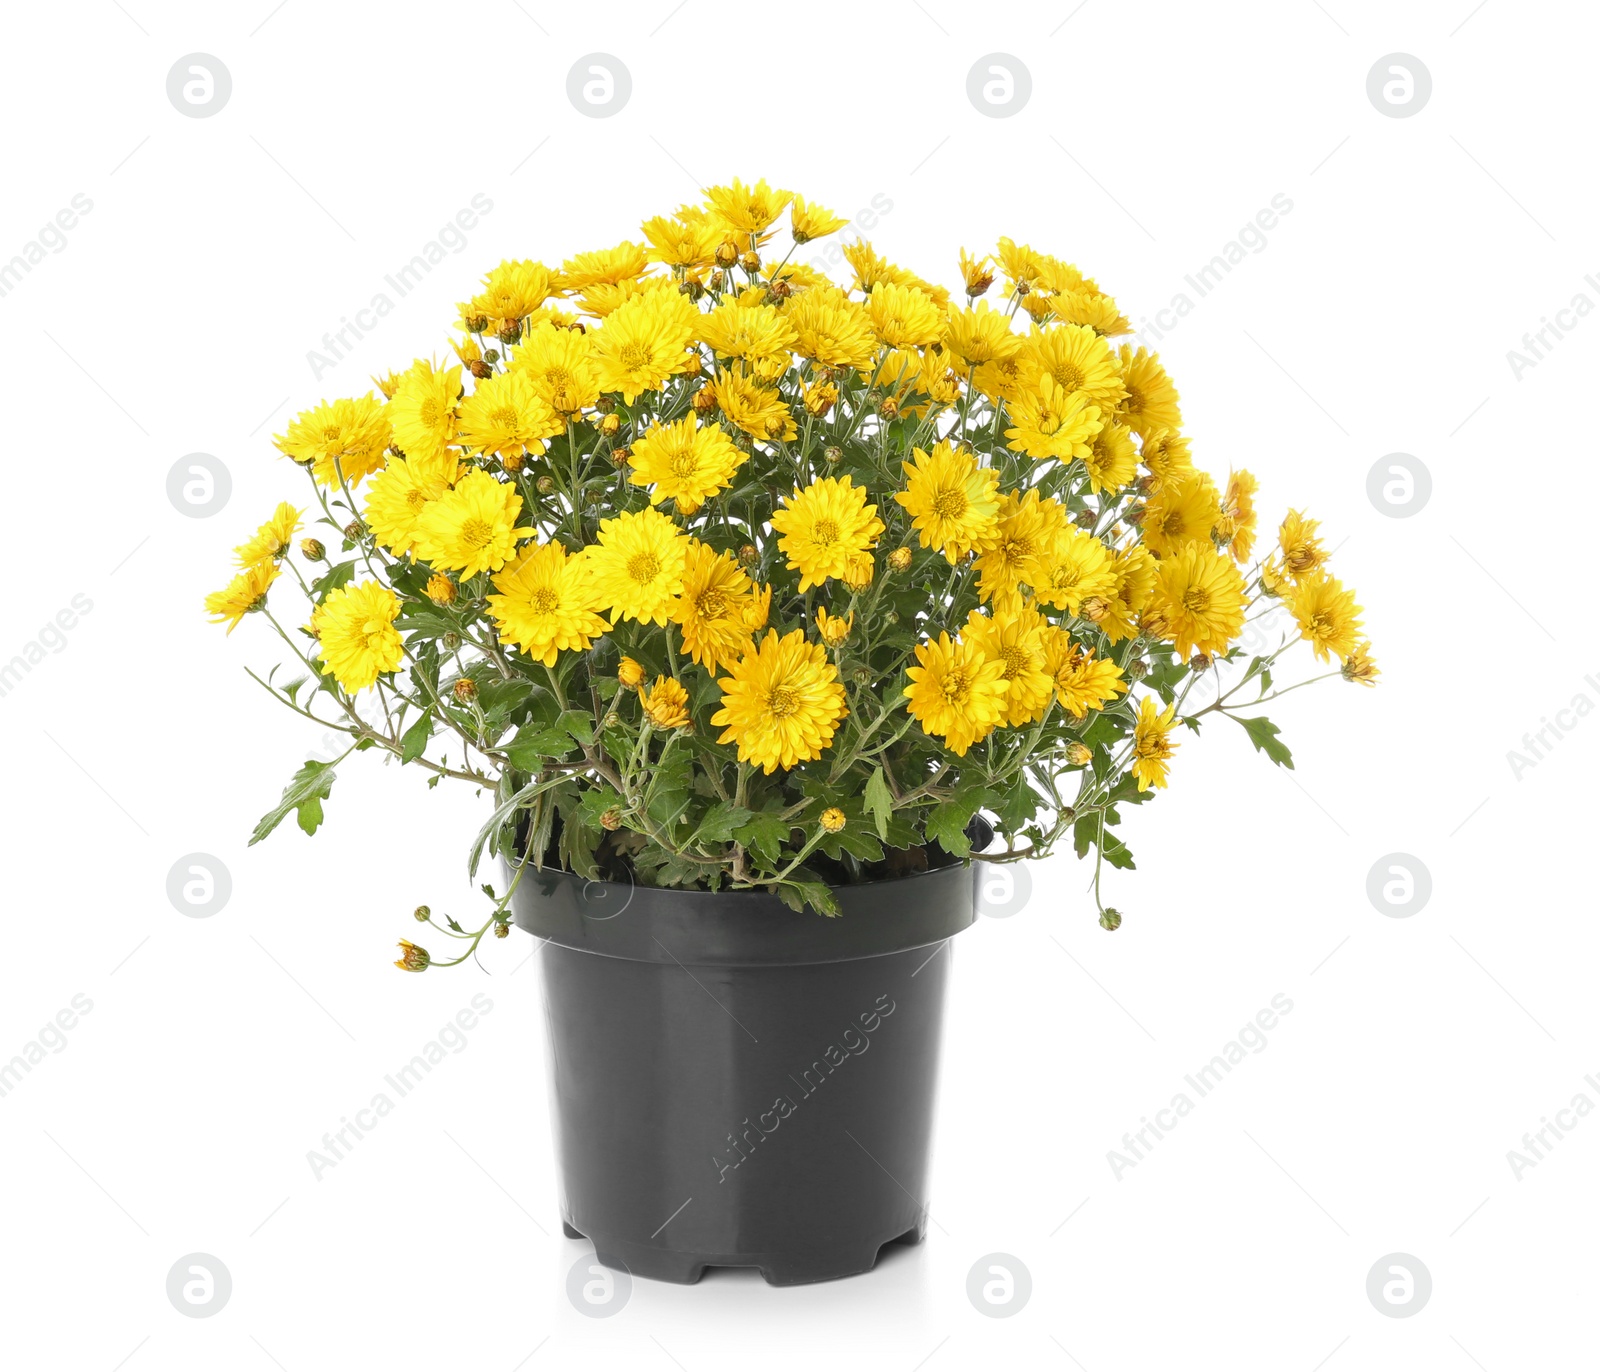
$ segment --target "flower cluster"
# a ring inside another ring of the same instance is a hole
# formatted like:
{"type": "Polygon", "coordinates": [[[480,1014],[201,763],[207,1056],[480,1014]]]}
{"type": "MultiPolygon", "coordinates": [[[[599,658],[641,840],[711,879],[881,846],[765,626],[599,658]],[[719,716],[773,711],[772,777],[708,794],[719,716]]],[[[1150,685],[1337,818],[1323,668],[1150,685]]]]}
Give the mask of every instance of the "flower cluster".
{"type": "MultiPolygon", "coordinates": [[[[238,552],[239,574],[206,605],[229,629],[262,610],[309,675],[268,689],[296,710],[400,762],[491,791],[496,808],[473,850],[586,875],[713,889],[767,887],[796,907],[834,912],[832,886],[919,869],[936,851],[967,857],[972,818],[984,812],[1005,841],[990,861],[1046,854],[1065,837],[1098,862],[1132,865],[1108,824],[1168,782],[1178,725],[1234,717],[1276,762],[1290,757],[1265,718],[1234,714],[1240,689],[1271,700],[1278,657],[1301,638],[1344,679],[1371,685],[1376,674],[1353,595],[1331,576],[1316,522],[1292,511],[1260,557],[1254,477],[1235,470],[1221,486],[1193,462],[1176,390],[1157,356],[1124,340],[1131,328],[1113,299],[1071,264],[1004,237],[988,255],[961,253],[954,291],[884,259],[864,240],[842,246],[852,277],[838,283],[793,260],[795,246],[839,231],[847,221],[791,192],[735,181],[640,227],[641,237],[550,265],[504,261],[460,307],[448,354],[376,379],[377,394],[325,401],[297,416],[275,446],[308,473],[317,532],[290,555],[305,512],[284,504],[238,552]],[[1243,665],[1240,632],[1281,600],[1298,631],[1243,665]],[[312,604],[304,628],[287,630],[267,602],[284,566],[312,604]],[[1208,670],[1218,684],[1202,708],[1187,703],[1208,670]]],[[[293,811],[308,833],[320,823],[334,764],[306,763],[256,837],[293,811]]],[[[448,929],[472,942],[506,927],[506,892],[481,930],[448,929]]]]}

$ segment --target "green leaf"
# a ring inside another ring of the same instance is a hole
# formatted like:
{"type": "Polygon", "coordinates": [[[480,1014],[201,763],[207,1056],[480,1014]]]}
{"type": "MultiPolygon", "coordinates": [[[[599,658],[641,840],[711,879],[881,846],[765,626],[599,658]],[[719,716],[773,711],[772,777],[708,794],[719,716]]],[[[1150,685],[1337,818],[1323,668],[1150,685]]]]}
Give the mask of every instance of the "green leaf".
{"type": "Polygon", "coordinates": [[[577,745],[565,729],[524,726],[506,749],[507,758],[515,769],[525,772],[537,771],[546,759],[559,759],[573,751],[577,745]]]}
{"type": "Polygon", "coordinates": [[[924,822],[925,834],[930,841],[937,841],[950,855],[964,859],[969,855],[971,846],[964,830],[979,806],[976,798],[969,800],[959,797],[942,803],[929,812],[924,822]]]}
{"type": "Polygon", "coordinates": [[[313,582],[312,589],[313,594],[319,601],[331,591],[344,587],[353,579],[357,566],[356,561],[351,560],[334,565],[325,575],[313,582]]]}
{"type": "Polygon", "coordinates": [[[427,710],[402,734],[400,758],[403,764],[416,759],[422,755],[432,735],[434,722],[431,710],[427,710]]]}
{"type": "Polygon", "coordinates": [[[888,838],[889,823],[894,807],[893,797],[886,782],[882,765],[875,767],[867,782],[864,795],[864,807],[872,817],[880,840],[888,838]]]}
{"type": "Polygon", "coordinates": [[[752,814],[734,833],[734,838],[769,866],[776,867],[781,857],[782,847],[788,840],[792,826],[791,821],[778,818],[779,811],[774,808],[752,814]]]}
{"type": "Polygon", "coordinates": [[[777,895],[790,908],[800,912],[809,906],[818,913],[827,917],[837,917],[841,912],[830,888],[824,883],[817,881],[785,881],[774,888],[777,895]]]}
{"type": "Polygon", "coordinates": [[[280,688],[290,701],[295,701],[298,692],[308,678],[302,676],[280,688]]]}
{"type": "Polygon", "coordinates": [[[260,842],[272,832],[292,810],[297,812],[299,826],[309,835],[319,827],[323,818],[321,801],[329,795],[336,775],[332,764],[308,760],[295,774],[284,790],[279,804],[266,814],[256,826],[249,841],[250,846],[260,842]]]}
{"type": "Polygon", "coordinates": [[[556,722],[556,727],[567,732],[580,743],[586,746],[593,744],[595,736],[594,719],[589,713],[570,709],[561,713],[556,722]]]}
{"type": "Polygon", "coordinates": [[[753,817],[750,810],[726,801],[719,801],[708,810],[696,830],[691,842],[695,844],[719,844],[731,841],[738,830],[753,817]]]}
{"type": "Polygon", "coordinates": [[[1278,737],[1280,730],[1265,717],[1249,717],[1231,716],[1244,728],[1257,751],[1265,752],[1274,763],[1292,770],[1294,766],[1290,750],[1278,737]]]}

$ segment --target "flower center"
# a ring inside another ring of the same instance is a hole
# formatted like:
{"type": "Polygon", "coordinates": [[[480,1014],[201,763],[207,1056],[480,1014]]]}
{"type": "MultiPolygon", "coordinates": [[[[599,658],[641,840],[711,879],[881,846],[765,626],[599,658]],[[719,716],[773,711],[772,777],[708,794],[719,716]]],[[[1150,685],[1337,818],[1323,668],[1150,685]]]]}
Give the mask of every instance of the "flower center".
{"type": "Polygon", "coordinates": [[[428,503],[428,499],[422,490],[414,488],[406,493],[405,498],[407,504],[414,511],[420,512],[428,503]]]}
{"type": "Polygon", "coordinates": [[[553,589],[542,587],[533,591],[529,599],[530,607],[535,614],[542,615],[552,615],[559,609],[559,596],[553,589]]]}
{"type": "Polygon", "coordinates": [[[1082,386],[1085,378],[1081,370],[1072,363],[1062,363],[1052,369],[1052,376],[1059,387],[1070,392],[1082,386]]]}
{"type": "Polygon", "coordinates": [[[728,600],[726,594],[718,590],[708,590],[697,596],[694,602],[696,612],[700,618],[710,621],[720,619],[726,616],[728,611],[728,600]]]}
{"type": "Polygon", "coordinates": [[[620,358],[625,368],[631,371],[640,371],[651,361],[651,352],[645,344],[638,342],[631,342],[624,345],[620,352],[620,358]]]}
{"type": "Polygon", "coordinates": [[[773,688],[768,695],[768,711],[775,719],[784,719],[796,713],[800,707],[799,693],[792,687],[785,685],[780,685],[773,688]]]}
{"type": "Polygon", "coordinates": [[[695,455],[692,450],[684,450],[674,455],[670,461],[670,469],[675,477],[685,481],[696,474],[698,464],[695,455]]]}
{"type": "Polygon", "coordinates": [[[629,578],[641,585],[647,584],[660,574],[661,566],[659,558],[652,552],[640,552],[631,557],[625,565],[629,578]]]}
{"type": "Polygon", "coordinates": [[[953,520],[961,518],[967,511],[968,502],[962,491],[951,489],[937,491],[931,503],[933,513],[940,518],[953,520]]]}
{"type": "Polygon", "coordinates": [[[813,526],[812,534],[815,542],[822,545],[832,545],[839,542],[840,534],[838,525],[835,520],[825,518],[816,521],[813,526]]]}
{"type": "Polygon", "coordinates": [[[508,430],[515,430],[518,424],[518,415],[516,409],[508,404],[497,408],[490,415],[491,423],[500,428],[508,430]]]}
{"type": "Polygon", "coordinates": [[[476,549],[486,548],[494,539],[494,528],[486,521],[476,517],[471,517],[464,522],[460,531],[460,540],[465,546],[476,549]]]}
{"type": "Polygon", "coordinates": [[[1199,587],[1194,587],[1185,591],[1181,599],[1184,608],[1194,614],[1204,614],[1209,608],[1211,601],[1210,593],[1206,589],[1199,587]]]}
{"type": "Polygon", "coordinates": [[[970,692],[970,677],[965,669],[952,669],[943,679],[941,683],[942,694],[947,705],[958,706],[966,703],[970,692]]]}
{"type": "Polygon", "coordinates": [[[419,409],[419,420],[424,426],[433,427],[438,425],[442,416],[442,406],[438,398],[429,398],[423,402],[419,409]]]}
{"type": "Polygon", "coordinates": [[[1022,649],[1014,645],[1006,645],[1001,650],[1001,657],[1005,665],[1003,675],[1006,680],[1012,680],[1028,666],[1030,656],[1022,649]]]}

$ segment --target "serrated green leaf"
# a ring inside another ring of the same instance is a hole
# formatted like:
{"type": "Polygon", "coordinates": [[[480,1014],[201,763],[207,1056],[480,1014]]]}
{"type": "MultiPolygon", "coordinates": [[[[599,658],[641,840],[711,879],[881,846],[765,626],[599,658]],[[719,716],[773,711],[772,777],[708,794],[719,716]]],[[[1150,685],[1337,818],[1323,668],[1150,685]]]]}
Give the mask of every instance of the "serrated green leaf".
{"type": "Polygon", "coordinates": [[[695,831],[692,842],[696,844],[719,844],[731,841],[737,831],[752,818],[752,812],[746,808],[726,801],[719,801],[708,810],[695,831]]]}
{"type": "Polygon", "coordinates": [[[792,826],[789,820],[779,819],[777,810],[771,809],[755,813],[733,833],[734,838],[763,862],[775,868],[780,858],[783,844],[787,842],[792,826]]]}
{"type": "Polygon", "coordinates": [[[889,822],[894,810],[893,797],[886,782],[882,765],[875,767],[866,784],[863,800],[865,809],[872,816],[880,841],[888,838],[889,822]]]}
{"type": "Polygon", "coordinates": [[[519,771],[530,772],[538,770],[547,759],[559,759],[574,751],[577,745],[573,738],[565,729],[524,726],[506,748],[506,755],[512,766],[519,771]]]}
{"type": "Polygon", "coordinates": [[[280,802],[258,822],[249,841],[250,846],[260,842],[272,832],[292,810],[297,811],[299,826],[308,834],[314,833],[324,819],[321,801],[329,796],[336,775],[332,764],[309,760],[297,771],[284,789],[280,802]]]}
{"type": "Polygon", "coordinates": [[[331,591],[344,587],[352,580],[356,572],[357,564],[354,559],[334,565],[327,573],[312,583],[312,593],[319,601],[331,591]]]}
{"type": "Polygon", "coordinates": [[[432,735],[434,722],[431,709],[425,711],[402,735],[400,756],[403,764],[414,760],[422,755],[432,735]]]}
{"type": "Polygon", "coordinates": [[[1280,729],[1265,717],[1244,718],[1237,716],[1231,716],[1244,728],[1256,750],[1264,752],[1275,764],[1294,770],[1291,751],[1279,738],[1280,729]]]}
{"type": "Polygon", "coordinates": [[[557,719],[555,727],[567,732],[580,743],[586,746],[593,744],[595,737],[594,719],[589,713],[570,709],[561,713],[557,719]]]}
{"type": "Polygon", "coordinates": [[[928,840],[938,842],[950,855],[965,859],[970,853],[971,845],[965,831],[978,807],[978,799],[959,797],[942,803],[929,812],[924,822],[924,829],[928,840]]]}

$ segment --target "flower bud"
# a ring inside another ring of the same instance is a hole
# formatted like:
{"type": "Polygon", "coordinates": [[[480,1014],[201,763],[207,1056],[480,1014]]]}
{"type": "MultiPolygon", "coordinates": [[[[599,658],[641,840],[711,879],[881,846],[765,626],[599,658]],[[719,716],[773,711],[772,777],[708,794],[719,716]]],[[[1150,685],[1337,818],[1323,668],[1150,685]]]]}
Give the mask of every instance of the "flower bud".
{"type": "Polygon", "coordinates": [[[1086,531],[1092,531],[1098,520],[1098,514],[1094,511],[1086,508],[1077,513],[1074,517],[1074,523],[1080,528],[1086,531]]]}
{"type": "Polygon", "coordinates": [[[738,560],[745,565],[752,565],[759,559],[759,552],[755,546],[747,543],[741,546],[738,552],[738,560]]]}
{"type": "Polygon", "coordinates": [[[819,822],[824,831],[828,833],[838,833],[846,827],[847,818],[843,810],[836,807],[829,807],[822,812],[819,822]]]}
{"type": "Polygon", "coordinates": [[[494,938],[503,939],[509,936],[510,926],[508,922],[502,921],[497,921],[494,930],[494,938]]]}
{"type": "Polygon", "coordinates": [[[630,657],[624,656],[619,663],[617,673],[619,683],[625,688],[636,689],[643,683],[646,674],[642,665],[630,657]]]}
{"type": "Polygon", "coordinates": [[[899,414],[899,401],[893,396],[886,396],[879,405],[879,413],[884,419],[894,420],[899,414]]]}
{"type": "Polygon", "coordinates": [[[325,546],[318,540],[310,536],[301,541],[299,547],[302,557],[306,560],[312,562],[319,562],[323,560],[326,554],[325,546]]]}
{"type": "Polygon", "coordinates": [[[459,634],[452,631],[442,635],[439,641],[442,649],[448,653],[454,653],[460,648],[462,639],[459,634]]]}
{"type": "Polygon", "coordinates": [[[1129,676],[1135,679],[1141,679],[1149,673],[1150,665],[1145,659],[1137,658],[1129,662],[1126,669],[1129,676]]]}
{"type": "Polygon", "coordinates": [[[457,587],[449,577],[441,573],[434,573],[429,579],[426,585],[426,593],[430,601],[438,607],[447,607],[454,603],[457,597],[457,587]]]}
{"type": "Polygon", "coordinates": [[[620,726],[621,721],[619,715],[614,711],[610,711],[604,717],[602,723],[602,729],[607,730],[614,729],[620,726]]]}
{"type": "Polygon", "coordinates": [[[413,912],[413,917],[417,922],[422,923],[428,922],[431,917],[431,910],[429,906],[425,905],[419,905],[413,912]]]}
{"type": "Polygon", "coordinates": [[[613,465],[620,469],[628,466],[631,460],[631,449],[626,446],[614,448],[609,456],[613,465]]]}
{"type": "Polygon", "coordinates": [[[599,427],[602,434],[608,437],[616,434],[621,428],[621,417],[614,412],[603,416],[599,427]]]}
{"type": "Polygon", "coordinates": [[[701,374],[703,367],[702,361],[698,352],[691,352],[686,355],[681,367],[682,374],[688,376],[695,376],[701,374]]]}
{"type": "Polygon", "coordinates": [[[357,541],[363,536],[364,528],[359,519],[349,521],[342,531],[345,538],[353,542],[357,541]]]}
{"type": "Polygon", "coordinates": [[[781,278],[770,283],[769,290],[774,298],[783,299],[792,296],[792,286],[786,278],[781,278]]]}
{"type": "Polygon", "coordinates": [[[543,495],[550,495],[555,489],[555,484],[553,478],[548,475],[540,475],[535,482],[536,490],[543,495]]]}
{"type": "Polygon", "coordinates": [[[393,964],[398,968],[410,972],[423,972],[430,965],[431,959],[428,951],[406,940],[400,940],[398,945],[403,955],[393,964]]]}
{"type": "Polygon", "coordinates": [[[824,450],[824,459],[829,466],[837,466],[842,460],[844,455],[841,448],[834,445],[829,445],[824,450]]]}
{"type": "Polygon", "coordinates": [[[697,415],[706,415],[717,409],[717,400],[713,389],[709,386],[703,386],[693,395],[692,406],[697,415]]]}
{"type": "Polygon", "coordinates": [[[847,586],[854,591],[861,591],[871,585],[874,575],[874,562],[869,554],[855,554],[848,559],[842,578],[847,586]]]}
{"type": "Polygon", "coordinates": [[[1082,617],[1096,623],[1100,622],[1109,613],[1111,606],[1109,601],[1103,597],[1092,595],[1084,598],[1080,605],[1080,613],[1082,617]]]}
{"type": "Polygon", "coordinates": [[[481,359],[468,360],[466,364],[474,379],[485,380],[493,375],[493,369],[491,365],[481,359]]]}
{"type": "Polygon", "coordinates": [[[1068,745],[1065,751],[1066,758],[1072,765],[1081,767],[1089,764],[1092,760],[1093,755],[1091,750],[1081,742],[1073,742],[1068,745]]]}
{"type": "Polygon", "coordinates": [[[913,556],[911,549],[906,547],[899,547],[890,552],[887,559],[889,567],[896,572],[905,572],[912,566],[913,556]]]}
{"type": "Polygon", "coordinates": [[[1191,671],[1197,674],[1207,671],[1212,665],[1212,660],[1210,656],[1204,653],[1196,652],[1189,660],[1188,665],[1191,671]]]}
{"type": "Polygon", "coordinates": [[[497,336],[505,344],[514,344],[520,339],[522,332],[521,320],[511,320],[504,322],[497,336]]]}
{"type": "Polygon", "coordinates": [[[1114,931],[1120,927],[1122,920],[1122,914],[1114,908],[1108,906],[1100,913],[1099,922],[1102,928],[1108,931],[1114,931]]]}
{"type": "Polygon", "coordinates": [[[508,472],[514,473],[522,469],[526,461],[525,453],[519,451],[503,453],[500,459],[502,467],[508,472]]]}
{"type": "Polygon", "coordinates": [[[488,317],[480,314],[469,317],[464,322],[469,332],[480,335],[488,326],[488,317]]]}
{"type": "Polygon", "coordinates": [[[476,682],[471,677],[463,677],[456,680],[452,687],[452,695],[459,704],[469,705],[478,699],[479,689],[476,682]]]}
{"type": "Polygon", "coordinates": [[[825,417],[837,400],[838,390],[831,383],[818,381],[807,386],[804,393],[804,406],[808,414],[818,419],[825,417]]]}
{"type": "MultiPolygon", "coordinates": [[[[731,240],[725,240],[717,246],[715,253],[715,259],[719,266],[729,267],[737,263],[739,256],[738,244],[731,240]]],[[[713,289],[721,289],[720,273],[713,277],[713,289]]]]}
{"type": "Polygon", "coordinates": [[[752,275],[759,271],[761,264],[760,254],[752,250],[744,253],[739,259],[739,264],[743,270],[752,275]]]}
{"type": "Polygon", "coordinates": [[[613,807],[604,811],[600,817],[600,821],[602,828],[608,831],[614,831],[621,827],[623,817],[620,809],[613,807]]]}

